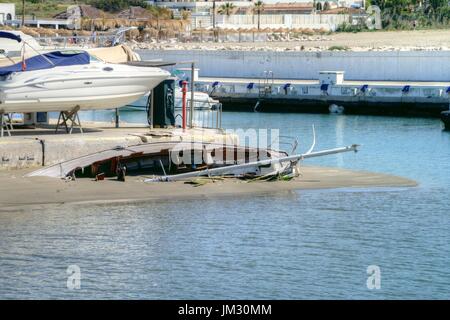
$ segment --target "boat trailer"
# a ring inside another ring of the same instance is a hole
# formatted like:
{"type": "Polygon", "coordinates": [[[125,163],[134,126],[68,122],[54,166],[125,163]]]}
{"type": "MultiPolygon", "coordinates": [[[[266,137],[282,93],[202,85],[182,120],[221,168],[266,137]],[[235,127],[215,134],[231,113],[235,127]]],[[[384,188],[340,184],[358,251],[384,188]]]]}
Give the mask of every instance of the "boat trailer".
{"type": "Polygon", "coordinates": [[[78,112],[79,112],[81,107],[77,106],[71,110],[67,111],[61,111],[59,114],[58,120],[56,126],[55,133],[58,133],[60,126],[64,126],[65,128],[66,133],[71,134],[74,128],[78,128],[80,131],[80,133],[83,133],[83,129],[81,123],[78,112]]]}

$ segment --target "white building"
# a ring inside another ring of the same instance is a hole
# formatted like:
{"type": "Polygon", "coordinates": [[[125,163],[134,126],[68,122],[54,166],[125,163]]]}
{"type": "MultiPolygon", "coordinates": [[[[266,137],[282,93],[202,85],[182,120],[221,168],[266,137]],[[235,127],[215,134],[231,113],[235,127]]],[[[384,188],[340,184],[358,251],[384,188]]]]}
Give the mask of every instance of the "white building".
{"type": "MultiPolygon", "coordinates": [[[[153,0],[149,1],[145,1],[149,4],[168,8],[174,10],[188,10],[194,13],[209,13],[213,6],[214,1],[217,8],[226,3],[232,3],[237,8],[248,8],[252,7],[255,1],[247,0],[217,0],[215,1],[211,0],[153,0]]],[[[364,0],[260,0],[271,7],[275,5],[293,5],[297,4],[302,5],[310,4],[311,5],[315,4],[323,7],[325,3],[328,3],[330,9],[338,7],[359,7],[364,5],[364,0]]]]}
{"type": "MultiPolygon", "coordinates": [[[[178,10],[188,10],[195,13],[200,12],[209,12],[213,6],[214,1],[210,0],[201,1],[189,0],[155,0],[151,1],[147,1],[148,4],[153,5],[164,7],[171,9],[178,10]]],[[[253,2],[242,0],[238,1],[228,0],[229,1],[223,0],[215,0],[217,9],[223,4],[228,2],[232,2],[235,7],[251,6],[253,2]]]]}
{"type": "MultiPolygon", "coordinates": [[[[338,26],[344,22],[349,22],[349,15],[339,11],[339,7],[350,7],[352,3],[362,0],[262,0],[265,4],[265,9],[259,18],[261,28],[270,28],[274,29],[283,28],[305,28],[330,30],[334,31],[338,26]],[[326,14],[320,14],[323,10],[330,11],[326,14]]],[[[149,4],[167,8],[173,11],[175,17],[180,17],[183,10],[187,10],[191,12],[191,25],[192,29],[208,29],[214,26],[221,29],[255,28],[257,24],[255,16],[252,10],[255,1],[243,0],[238,1],[228,0],[204,0],[200,1],[190,0],[156,0],[152,1],[147,1],[149,4]],[[236,8],[231,15],[222,15],[218,13],[212,15],[213,2],[218,10],[224,3],[232,3],[236,8]]]]}
{"type": "Polygon", "coordinates": [[[11,20],[15,19],[15,4],[13,3],[0,3],[0,25],[2,25],[4,24],[6,20],[11,20]]]}

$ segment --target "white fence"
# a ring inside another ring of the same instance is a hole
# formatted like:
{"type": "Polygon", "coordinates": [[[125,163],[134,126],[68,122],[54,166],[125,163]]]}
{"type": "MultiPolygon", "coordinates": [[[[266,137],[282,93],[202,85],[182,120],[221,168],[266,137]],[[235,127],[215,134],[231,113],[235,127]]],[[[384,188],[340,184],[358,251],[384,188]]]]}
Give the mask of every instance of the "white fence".
{"type": "Polygon", "coordinates": [[[194,13],[191,17],[191,25],[192,29],[204,28],[208,28],[212,27],[212,16],[208,14],[209,15],[201,14],[203,15],[195,14],[194,16],[194,13]]]}
{"type": "MultiPolygon", "coordinates": [[[[262,14],[260,17],[260,24],[261,28],[306,28],[317,29],[321,28],[334,31],[338,26],[344,22],[349,22],[351,17],[347,14],[329,14],[325,15],[317,14],[288,14],[272,15],[262,14]]],[[[235,29],[240,28],[253,28],[257,26],[258,20],[258,15],[232,15],[228,16],[222,15],[218,15],[216,18],[217,26],[221,28],[231,28],[235,29]]]]}

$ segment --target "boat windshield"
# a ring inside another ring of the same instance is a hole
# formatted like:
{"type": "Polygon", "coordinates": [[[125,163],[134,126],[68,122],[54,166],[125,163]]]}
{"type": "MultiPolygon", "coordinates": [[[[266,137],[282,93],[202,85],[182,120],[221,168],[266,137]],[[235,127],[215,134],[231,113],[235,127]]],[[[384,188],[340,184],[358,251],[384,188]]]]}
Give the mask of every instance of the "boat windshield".
{"type": "Polygon", "coordinates": [[[92,54],[89,54],[90,58],[90,62],[104,62],[104,61],[92,54]]]}
{"type": "Polygon", "coordinates": [[[90,63],[90,56],[87,52],[83,51],[55,51],[34,56],[24,60],[8,66],[0,67],[0,76],[6,76],[12,73],[17,72],[23,72],[44,69],[48,69],[61,66],[79,65],[88,64],[90,63]]]}

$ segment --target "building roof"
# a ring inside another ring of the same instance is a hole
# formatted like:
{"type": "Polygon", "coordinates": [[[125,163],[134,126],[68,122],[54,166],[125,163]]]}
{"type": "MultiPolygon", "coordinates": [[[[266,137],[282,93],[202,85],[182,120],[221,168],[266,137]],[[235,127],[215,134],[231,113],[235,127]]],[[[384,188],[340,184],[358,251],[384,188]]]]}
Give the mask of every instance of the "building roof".
{"type": "MultiPolygon", "coordinates": [[[[269,4],[265,3],[263,9],[264,14],[272,13],[285,12],[285,13],[290,12],[288,13],[303,12],[310,12],[313,10],[314,6],[313,7],[313,2],[305,2],[301,3],[281,3],[269,4]]],[[[241,13],[246,12],[253,9],[252,5],[251,7],[238,7],[236,12],[241,13]]]]}
{"type": "Polygon", "coordinates": [[[267,9],[312,9],[313,7],[313,2],[310,2],[306,3],[281,3],[269,4],[265,4],[264,7],[265,11],[267,9]]]}
{"type": "Polygon", "coordinates": [[[323,10],[318,13],[322,14],[354,14],[361,13],[361,9],[352,8],[342,7],[338,7],[340,8],[335,8],[327,10],[323,10]]]}
{"type": "Polygon", "coordinates": [[[132,6],[120,12],[117,15],[118,18],[127,19],[131,19],[129,20],[136,19],[143,19],[147,20],[153,18],[152,14],[147,10],[146,9],[139,6],[132,6]]]}
{"type": "MultiPolygon", "coordinates": [[[[102,10],[96,8],[90,5],[78,5],[79,10],[80,14],[81,17],[93,19],[104,18],[112,18],[115,16],[102,10]]],[[[53,18],[58,19],[68,19],[72,14],[73,10],[71,11],[67,10],[65,11],[60,13],[54,16],[53,18]]]]}

